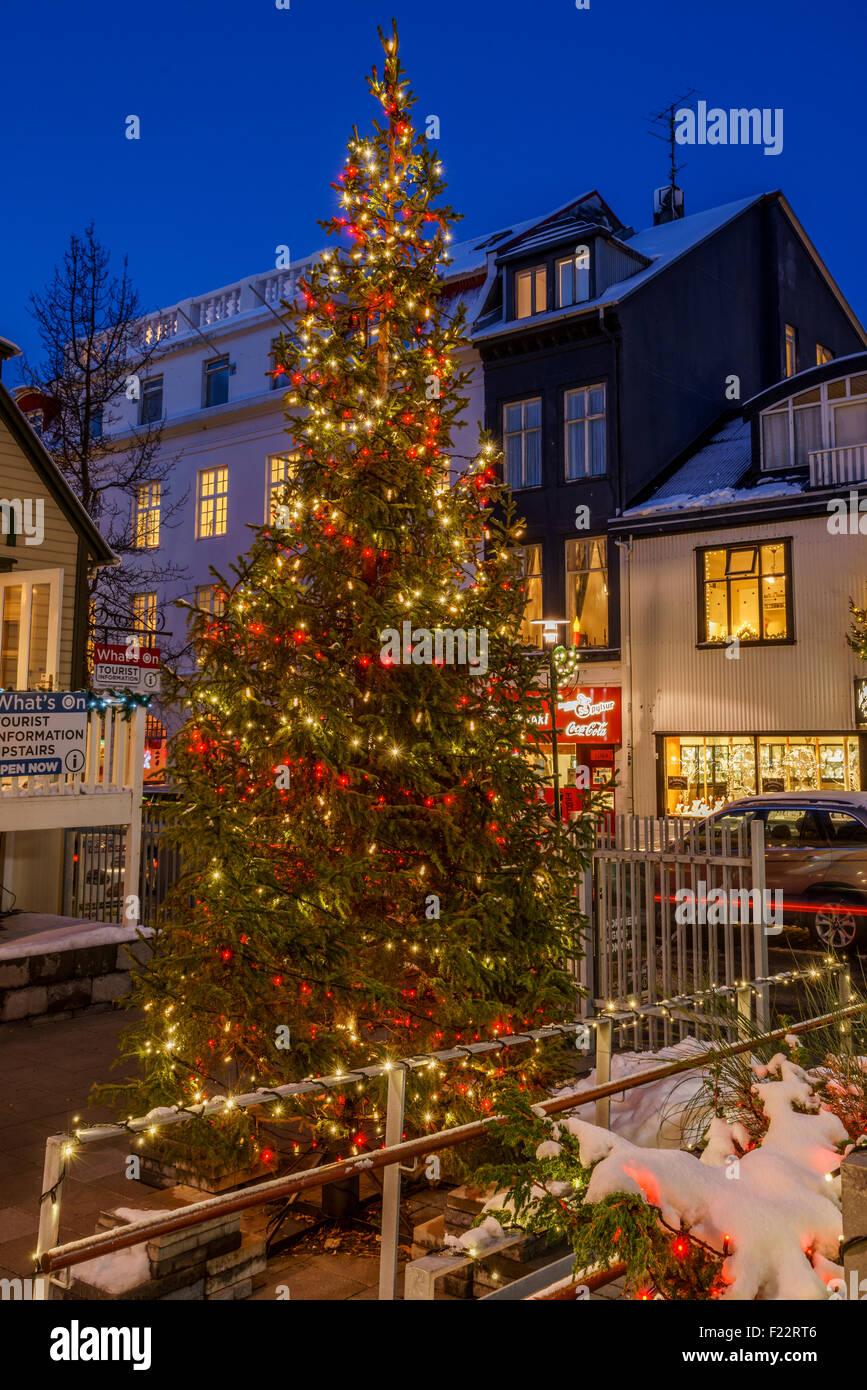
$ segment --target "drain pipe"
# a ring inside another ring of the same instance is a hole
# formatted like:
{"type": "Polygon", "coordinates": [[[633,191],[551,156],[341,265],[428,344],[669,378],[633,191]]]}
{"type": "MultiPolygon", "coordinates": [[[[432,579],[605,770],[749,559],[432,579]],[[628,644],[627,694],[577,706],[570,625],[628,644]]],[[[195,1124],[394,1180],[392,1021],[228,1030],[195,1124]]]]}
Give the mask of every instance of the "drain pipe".
{"type": "Polygon", "coordinates": [[[623,636],[623,663],[628,674],[627,729],[627,764],[629,780],[629,807],[630,815],[635,815],[634,778],[634,730],[633,707],[633,685],[631,639],[631,563],[633,544],[633,536],[625,540],[616,539],[615,543],[626,556],[626,568],[625,632],[623,636]]]}

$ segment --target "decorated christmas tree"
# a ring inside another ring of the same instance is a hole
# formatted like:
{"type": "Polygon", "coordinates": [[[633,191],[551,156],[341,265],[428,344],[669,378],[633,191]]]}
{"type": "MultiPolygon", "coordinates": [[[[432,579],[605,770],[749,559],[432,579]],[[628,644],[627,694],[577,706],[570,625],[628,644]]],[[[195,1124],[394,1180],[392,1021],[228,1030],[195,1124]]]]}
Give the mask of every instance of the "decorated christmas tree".
{"type": "MultiPolygon", "coordinates": [[[[172,777],[180,796],[175,822],[184,869],[132,998],[146,1013],[127,1036],[145,1079],[124,1093],[124,1112],[319,1075],[575,1017],[568,962],[577,952],[576,875],[585,864],[591,824],[555,825],[541,797],[530,716],[538,706],[538,665],[522,651],[521,526],[501,485],[494,445],[481,437],[477,454],[458,469],[451,436],[466,404],[456,357],[465,340],[462,310],[444,303],[442,280],[454,212],[441,201],[444,185],[439,157],[411,124],[412,95],[400,65],[396,30],[367,84],[381,112],[370,136],[353,134],[336,188],[340,210],[324,226],[332,239],[287,310],[279,364],[295,470],[232,576],[215,576],[226,597],[221,615],[194,612],[191,623],[199,666],[175,691],[186,722],[174,743],[172,777]]],[[[484,1071],[423,1075],[408,1095],[408,1125],[429,1130],[487,1110],[504,1062],[486,1060],[484,1071]]],[[[373,1090],[311,1104],[307,1117],[331,1153],[345,1155],[382,1142],[381,1099],[373,1090]]],[[[537,1063],[525,1049],[519,1063],[528,1077],[537,1063]]]]}

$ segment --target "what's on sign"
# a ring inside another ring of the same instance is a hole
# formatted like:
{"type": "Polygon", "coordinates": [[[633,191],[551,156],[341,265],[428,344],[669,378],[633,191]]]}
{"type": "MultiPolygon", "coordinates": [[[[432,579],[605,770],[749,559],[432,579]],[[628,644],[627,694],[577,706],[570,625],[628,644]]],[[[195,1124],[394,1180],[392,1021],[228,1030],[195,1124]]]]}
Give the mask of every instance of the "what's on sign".
{"type": "Polygon", "coordinates": [[[88,718],[87,697],[83,692],[72,693],[31,691],[15,692],[0,692],[0,774],[14,776],[44,774],[79,773],[84,769],[88,718]]]}
{"type": "Polygon", "coordinates": [[[136,640],[128,643],[95,643],[93,661],[93,684],[95,689],[118,690],[128,689],[135,692],[158,693],[160,689],[160,649],[143,647],[136,640]]]}

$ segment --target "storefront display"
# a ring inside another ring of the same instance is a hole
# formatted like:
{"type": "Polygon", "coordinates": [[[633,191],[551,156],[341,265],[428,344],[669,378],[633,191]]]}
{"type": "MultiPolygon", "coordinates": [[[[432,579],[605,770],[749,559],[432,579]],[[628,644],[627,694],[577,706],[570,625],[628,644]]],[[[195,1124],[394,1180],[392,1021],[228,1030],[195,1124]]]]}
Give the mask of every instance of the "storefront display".
{"type": "MultiPolygon", "coordinates": [[[[584,792],[589,786],[598,790],[609,788],[614,779],[615,755],[622,739],[621,692],[620,687],[585,687],[559,688],[557,714],[557,758],[561,797],[561,812],[566,819],[580,809],[584,792]]],[[[545,706],[533,720],[536,729],[550,736],[551,723],[547,692],[540,692],[545,706]]],[[[602,800],[609,815],[614,815],[616,793],[612,789],[603,792],[602,800]]],[[[546,775],[550,778],[553,772],[551,751],[546,746],[544,759],[546,775]]],[[[545,791],[546,800],[553,806],[553,786],[545,791]]]]}
{"type": "Polygon", "coordinates": [[[860,745],[858,735],[810,734],[774,734],[754,735],[681,735],[662,738],[664,762],[661,811],[673,815],[707,815],[736,798],[763,792],[820,789],[847,791],[861,789],[860,745]]]}

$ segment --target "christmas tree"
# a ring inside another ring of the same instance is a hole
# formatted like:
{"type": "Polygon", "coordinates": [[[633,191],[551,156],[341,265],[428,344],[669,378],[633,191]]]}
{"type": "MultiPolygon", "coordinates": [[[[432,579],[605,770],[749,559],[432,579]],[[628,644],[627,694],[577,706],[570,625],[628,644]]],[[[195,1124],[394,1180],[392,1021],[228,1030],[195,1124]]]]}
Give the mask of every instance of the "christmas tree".
{"type": "MultiPolygon", "coordinates": [[[[466,404],[456,357],[465,340],[463,313],[443,303],[442,274],[454,212],[440,201],[444,185],[439,157],[411,124],[412,96],[399,61],[396,29],[367,85],[382,114],[368,138],[354,131],[336,188],[340,211],[324,226],[334,242],[301,283],[299,300],[288,306],[277,374],[286,382],[287,428],[298,463],[266,524],[231,577],[215,576],[225,594],[224,612],[191,617],[199,667],[175,688],[187,722],[173,747],[173,780],[181,796],[175,820],[185,871],[132,995],[146,1017],[127,1037],[146,1078],[124,1094],[125,1108],[192,1102],[213,1091],[268,1086],[574,1017],[574,988],[566,964],[577,952],[576,875],[585,865],[591,820],[569,829],[553,823],[539,794],[530,714],[538,707],[538,666],[523,653],[519,633],[525,598],[515,551],[522,529],[499,481],[495,448],[485,437],[452,486],[448,481],[453,429],[466,404]]],[[[452,1078],[433,1073],[410,1089],[407,1123],[422,1131],[487,1111],[502,1063],[452,1078]]],[[[382,1141],[377,1096],[330,1097],[307,1113],[331,1152],[346,1155],[382,1141]]]]}

